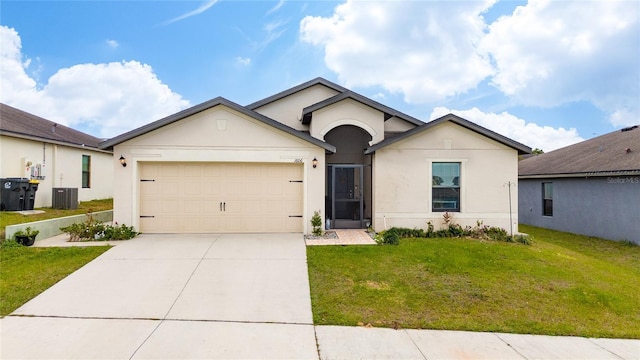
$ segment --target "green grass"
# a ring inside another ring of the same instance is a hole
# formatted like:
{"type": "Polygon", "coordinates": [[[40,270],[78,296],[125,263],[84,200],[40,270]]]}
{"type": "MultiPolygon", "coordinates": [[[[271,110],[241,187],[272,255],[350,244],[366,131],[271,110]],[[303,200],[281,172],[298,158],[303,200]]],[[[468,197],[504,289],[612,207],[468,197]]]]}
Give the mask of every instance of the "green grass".
{"type": "Polygon", "coordinates": [[[20,247],[0,247],[0,317],[4,317],[31,299],[98,256],[110,248],[109,246],[52,248],[37,248],[18,246],[20,247]]]}
{"type": "Polygon", "coordinates": [[[113,199],[103,199],[101,200],[96,200],[80,202],[78,209],[71,210],[67,210],[47,208],[39,208],[36,210],[42,210],[46,213],[30,215],[22,215],[16,212],[0,212],[0,239],[4,239],[6,226],[30,222],[62,217],[100,211],[113,209],[113,199]]]}
{"type": "Polygon", "coordinates": [[[519,230],[533,236],[533,244],[529,245],[461,239],[403,239],[399,246],[316,246],[307,248],[314,324],[348,325],[369,324],[380,327],[441,329],[624,338],[640,338],[640,247],[582,236],[525,226],[519,230]]]}

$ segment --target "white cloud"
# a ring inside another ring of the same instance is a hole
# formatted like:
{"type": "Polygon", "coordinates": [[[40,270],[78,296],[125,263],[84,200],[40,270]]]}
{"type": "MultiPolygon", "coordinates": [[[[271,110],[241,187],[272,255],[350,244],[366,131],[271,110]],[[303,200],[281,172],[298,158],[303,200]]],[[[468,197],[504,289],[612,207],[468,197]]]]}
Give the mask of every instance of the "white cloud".
{"type": "Polygon", "coordinates": [[[452,113],[488,129],[533,148],[538,148],[547,152],[585,140],[579,136],[575,128],[568,129],[545,126],[540,126],[533,123],[528,123],[524,120],[506,112],[498,113],[485,113],[474,107],[468,110],[453,110],[443,107],[436,107],[431,114],[430,119],[432,120],[438,118],[447,114],[452,113]]]}
{"type": "Polygon", "coordinates": [[[380,86],[391,93],[402,93],[408,102],[421,103],[440,101],[473,89],[488,78],[514,104],[542,107],[553,107],[576,102],[588,102],[609,114],[609,121],[616,126],[637,124],[640,114],[640,66],[638,62],[640,47],[640,1],[566,1],[532,0],[487,26],[483,15],[496,1],[369,1],[347,0],[335,8],[331,17],[305,17],[300,24],[300,40],[323,48],[326,66],[338,75],[338,79],[348,87],[380,86]]]}
{"type": "Polygon", "coordinates": [[[116,48],[119,47],[119,43],[115,40],[109,39],[110,40],[106,40],[106,44],[110,47],[112,48],[116,48]]]}
{"type": "Polygon", "coordinates": [[[201,6],[194,10],[177,17],[170,20],[164,23],[166,25],[183,20],[190,17],[198,15],[206,11],[210,8],[217,3],[218,0],[206,0],[208,1],[204,2],[201,6]]]}
{"type": "Polygon", "coordinates": [[[491,81],[502,91],[524,105],[550,107],[577,101],[588,101],[610,114],[610,121],[616,125],[637,124],[640,113],[640,67],[638,61],[640,46],[640,3],[636,1],[561,1],[531,0],[526,6],[518,7],[512,15],[500,18],[489,27],[489,33],[481,42],[481,50],[491,53],[498,71],[491,81]]]}
{"type": "Polygon", "coordinates": [[[375,94],[371,97],[374,99],[380,101],[384,100],[385,96],[385,94],[381,92],[379,92],[375,94]]]}
{"type": "Polygon", "coordinates": [[[111,137],[158,119],[187,107],[189,103],[159,80],[150,66],[134,61],[115,62],[106,64],[81,64],[61,69],[48,79],[47,84],[39,85],[26,73],[25,61],[21,52],[21,41],[17,31],[0,25],[1,54],[1,88],[0,101],[51,120],[70,126],[82,124],[100,129],[100,133],[92,134],[99,137],[111,137]]]}
{"type": "Polygon", "coordinates": [[[0,26],[0,57],[1,64],[0,69],[0,100],[4,103],[10,104],[10,102],[18,103],[22,103],[30,101],[37,103],[40,101],[36,81],[29,76],[26,71],[32,61],[27,58],[23,58],[21,51],[21,40],[16,30],[5,26],[0,26]]]}
{"type": "Polygon", "coordinates": [[[279,1],[274,7],[267,11],[266,15],[269,15],[277,11],[285,4],[285,0],[279,0],[279,1]]]}
{"type": "Polygon", "coordinates": [[[264,29],[266,33],[265,37],[257,46],[258,49],[261,50],[265,48],[272,42],[276,40],[280,37],[286,32],[287,28],[283,26],[287,24],[285,21],[274,21],[276,22],[271,22],[264,25],[264,29]]]}
{"type": "Polygon", "coordinates": [[[239,57],[236,58],[236,62],[241,65],[247,66],[251,64],[251,58],[244,58],[239,56],[239,57]]]}
{"type": "Polygon", "coordinates": [[[485,26],[481,14],[491,6],[494,1],[459,2],[384,1],[376,2],[350,0],[334,9],[334,15],[328,18],[307,16],[300,23],[301,40],[324,48],[326,66],[338,74],[339,79],[348,87],[382,86],[386,91],[403,93],[406,101],[416,103],[434,101],[465,92],[476,87],[478,83],[494,72],[487,56],[477,51],[477,45],[484,34],[485,26]]]}

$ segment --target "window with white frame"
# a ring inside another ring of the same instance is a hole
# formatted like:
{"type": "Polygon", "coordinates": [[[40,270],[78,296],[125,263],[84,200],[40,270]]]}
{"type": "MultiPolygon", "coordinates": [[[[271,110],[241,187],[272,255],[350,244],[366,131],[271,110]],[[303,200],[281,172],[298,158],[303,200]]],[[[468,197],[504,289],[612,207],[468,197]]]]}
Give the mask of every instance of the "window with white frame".
{"type": "Polygon", "coordinates": [[[460,186],[461,162],[432,162],[432,212],[460,212],[461,205],[460,186]]]}

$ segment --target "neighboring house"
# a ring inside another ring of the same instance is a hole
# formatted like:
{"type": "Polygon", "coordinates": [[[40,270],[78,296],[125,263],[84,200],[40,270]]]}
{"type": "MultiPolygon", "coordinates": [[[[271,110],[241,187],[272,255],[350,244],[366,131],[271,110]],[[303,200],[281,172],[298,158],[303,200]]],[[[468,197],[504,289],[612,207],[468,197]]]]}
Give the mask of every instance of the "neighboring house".
{"type": "Polygon", "coordinates": [[[35,198],[35,207],[52,207],[52,188],[78,188],[78,200],[82,201],[112,197],[113,169],[111,151],[98,149],[98,145],[101,140],[95,137],[20,110],[4,104],[0,104],[0,178],[26,178],[40,180],[35,198]]]}
{"type": "Polygon", "coordinates": [[[615,240],[627,240],[640,244],[640,126],[633,126],[544,154],[533,156],[519,162],[519,218],[522,223],[547,228],[615,240]]]}
{"type": "Polygon", "coordinates": [[[513,211],[510,215],[509,183],[517,182],[518,154],[530,153],[530,148],[454,115],[448,115],[428,123],[423,122],[321,78],[318,78],[249,105],[242,106],[222,98],[216,98],[103,142],[100,147],[114,150],[114,220],[134,226],[142,232],[196,232],[311,232],[310,219],[317,210],[334,228],[363,228],[371,224],[377,230],[398,226],[426,228],[428,220],[440,228],[445,210],[454,213],[454,220],[461,225],[475,225],[477,221],[509,229],[511,219],[517,227],[517,188],[511,187],[513,211]],[[116,159],[121,158],[127,163],[124,168],[116,159]]]}

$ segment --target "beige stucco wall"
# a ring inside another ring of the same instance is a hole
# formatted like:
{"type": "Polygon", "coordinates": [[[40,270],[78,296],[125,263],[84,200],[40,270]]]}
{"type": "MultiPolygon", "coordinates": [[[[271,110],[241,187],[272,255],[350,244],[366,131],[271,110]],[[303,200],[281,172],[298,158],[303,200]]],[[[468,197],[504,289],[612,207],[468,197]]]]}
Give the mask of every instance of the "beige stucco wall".
{"type": "Polygon", "coordinates": [[[306,107],[327,99],[338,94],[338,92],[323,85],[318,84],[258,108],[254,110],[263,115],[276,120],[293,128],[299,130],[307,130],[308,126],[301,123],[302,110],[306,107]]]}
{"type": "Polygon", "coordinates": [[[384,114],[379,111],[352,99],[347,99],[315,111],[309,128],[311,136],[323,140],[326,134],[336,127],[346,125],[353,125],[362,129],[371,135],[372,139],[370,145],[378,143],[384,139],[384,114]]]}
{"type": "MultiPolygon", "coordinates": [[[[442,212],[431,212],[431,162],[461,162],[461,211],[454,214],[455,222],[463,226],[474,226],[478,220],[483,221],[485,225],[498,226],[510,230],[509,197],[509,181],[513,184],[517,183],[517,151],[450,122],[446,122],[377,151],[374,156],[374,226],[377,231],[396,226],[426,228],[427,221],[432,221],[436,229],[442,226],[442,212]]],[[[511,189],[511,216],[514,226],[517,231],[517,201],[518,197],[517,188],[513,185],[511,189]]]]}
{"type": "Polygon", "coordinates": [[[237,112],[224,106],[220,105],[115,146],[114,151],[113,171],[115,175],[114,192],[114,221],[127,224],[139,229],[139,163],[144,162],[160,161],[193,162],[270,162],[277,163],[304,162],[304,208],[303,221],[305,234],[311,231],[310,220],[314,210],[320,210],[324,217],[324,180],[325,174],[324,149],[237,112]],[[123,168],[117,161],[121,154],[126,158],[128,166],[123,168]],[[314,169],[311,162],[314,157],[318,159],[318,167],[314,169]]]}
{"type": "Polygon", "coordinates": [[[404,120],[398,118],[394,116],[384,122],[384,132],[402,132],[407,131],[417,126],[404,120]]]}
{"type": "Polygon", "coordinates": [[[36,195],[35,207],[50,207],[52,203],[52,187],[67,187],[78,188],[78,201],[84,201],[98,199],[111,198],[113,182],[112,169],[112,154],[107,152],[93,150],[89,148],[79,148],[7,136],[0,136],[0,157],[1,161],[0,172],[0,178],[13,177],[30,177],[30,169],[26,169],[26,164],[29,160],[34,164],[45,164],[44,179],[40,181],[36,195]],[[91,188],[82,188],[82,155],[91,155],[91,188]]]}

